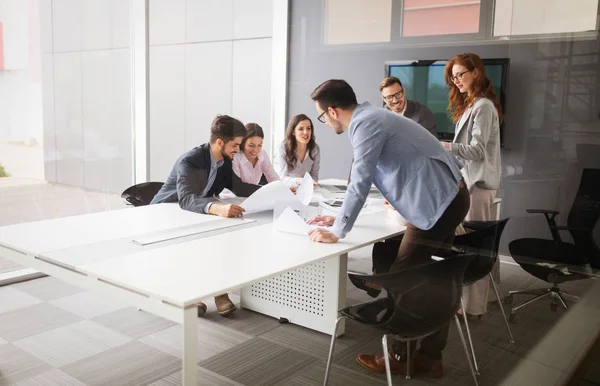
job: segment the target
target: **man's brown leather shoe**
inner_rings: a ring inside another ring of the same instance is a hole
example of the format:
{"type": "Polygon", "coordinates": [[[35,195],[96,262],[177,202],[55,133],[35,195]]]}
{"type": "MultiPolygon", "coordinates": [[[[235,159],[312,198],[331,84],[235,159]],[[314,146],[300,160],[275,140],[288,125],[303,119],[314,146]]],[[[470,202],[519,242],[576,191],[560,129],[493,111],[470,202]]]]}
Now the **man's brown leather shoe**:
{"type": "Polygon", "coordinates": [[[215,302],[218,313],[222,316],[225,316],[229,314],[235,310],[236,308],[229,298],[227,294],[222,294],[224,295],[216,296],[215,298],[215,302]]]}
{"type": "Polygon", "coordinates": [[[417,353],[414,360],[414,367],[417,374],[421,374],[433,378],[439,378],[443,376],[443,362],[440,360],[435,360],[425,354],[421,353],[417,353]]]}
{"type": "Polygon", "coordinates": [[[197,305],[197,313],[198,317],[202,317],[206,313],[207,307],[203,302],[199,302],[197,305]]]}
{"type": "MultiPolygon", "coordinates": [[[[385,360],[383,354],[370,355],[366,354],[359,354],[356,359],[359,364],[364,367],[372,371],[376,372],[385,373],[385,360]]],[[[389,357],[390,363],[390,369],[392,373],[397,373],[406,374],[407,370],[407,363],[404,361],[399,361],[394,358],[391,354],[389,357]]],[[[411,373],[413,373],[414,363],[411,359],[411,373]]]]}

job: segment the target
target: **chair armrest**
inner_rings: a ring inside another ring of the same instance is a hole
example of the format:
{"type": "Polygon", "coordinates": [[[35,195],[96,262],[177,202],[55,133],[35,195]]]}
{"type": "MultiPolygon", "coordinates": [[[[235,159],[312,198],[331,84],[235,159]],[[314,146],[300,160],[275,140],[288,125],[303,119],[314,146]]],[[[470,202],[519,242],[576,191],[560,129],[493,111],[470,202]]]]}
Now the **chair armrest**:
{"type": "Polygon", "coordinates": [[[560,235],[558,230],[554,228],[558,226],[555,221],[555,217],[561,212],[555,210],[545,209],[526,209],[526,213],[537,214],[543,214],[546,220],[553,239],[557,242],[562,242],[560,235]]]}
{"type": "Polygon", "coordinates": [[[526,209],[527,214],[528,213],[535,214],[546,214],[557,215],[561,212],[555,210],[545,209],[526,209]]]}

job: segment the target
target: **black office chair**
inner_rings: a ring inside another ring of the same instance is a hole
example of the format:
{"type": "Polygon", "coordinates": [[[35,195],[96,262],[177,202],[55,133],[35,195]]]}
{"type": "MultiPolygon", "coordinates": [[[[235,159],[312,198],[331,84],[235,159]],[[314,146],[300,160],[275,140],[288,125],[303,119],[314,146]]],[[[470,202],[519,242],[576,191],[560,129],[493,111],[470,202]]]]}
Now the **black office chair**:
{"type": "Polygon", "coordinates": [[[592,240],[596,249],[600,250],[600,221],[598,221],[592,232],[592,240]]]}
{"type": "Polygon", "coordinates": [[[560,213],[556,210],[542,209],[527,209],[528,213],[544,214],[553,239],[526,238],[514,240],[509,243],[510,254],[521,267],[530,274],[540,279],[552,284],[551,288],[545,289],[510,291],[505,303],[513,305],[513,295],[522,294],[534,295],[534,297],[511,309],[509,320],[513,323],[517,321],[515,311],[547,296],[551,298],[551,311],[556,311],[559,302],[564,309],[569,309],[563,295],[567,295],[575,299],[579,298],[569,294],[559,288],[559,283],[590,278],[586,273],[586,268],[600,268],[600,250],[594,241],[593,231],[600,220],[600,169],[584,169],[582,175],[578,191],[570,211],[566,226],[558,226],[554,218],[560,213]],[[569,243],[562,240],[560,231],[569,231],[575,243],[569,243]],[[568,265],[578,267],[577,272],[568,272],[568,265]]]}
{"type": "MultiPolygon", "coordinates": [[[[407,352],[410,357],[410,342],[419,340],[432,334],[442,328],[454,318],[476,386],[477,380],[468,349],[456,313],[460,306],[463,276],[466,267],[474,258],[473,254],[457,254],[440,261],[436,261],[391,273],[374,275],[348,275],[357,279],[379,284],[387,291],[387,297],[345,308],[339,311],[341,315],[335,322],[323,385],[327,385],[336,339],[338,323],[346,317],[364,324],[380,327],[389,332],[398,340],[407,342],[407,352]]],[[[388,386],[392,384],[388,352],[387,333],[383,334],[382,341],[388,386]]],[[[406,378],[410,379],[410,372],[407,372],[406,378]]]]}
{"type": "MultiPolygon", "coordinates": [[[[476,282],[488,276],[497,299],[501,299],[500,292],[491,272],[498,259],[498,253],[499,245],[502,233],[509,219],[504,219],[497,221],[478,221],[464,222],[463,225],[467,233],[462,235],[455,236],[454,241],[454,247],[465,253],[473,254],[475,257],[467,267],[464,275],[463,284],[468,285],[476,282]]],[[[468,339],[472,354],[475,370],[478,375],[479,369],[477,363],[473,344],[468,323],[466,311],[461,298],[461,306],[468,339]]],[[[514,339],[501,301],[499,301],[501,311],[509,336],[510,343],[514,343],[514,339]]]]}
{"type": "Polygon", "coordinates": [[[121,194],[121,198],[129,205],[138,206],[143,206],[148,205],[156,194],[160,190],[163,185],[163,182],[146,182],[144,183],[137,184],[128,188],[121,194]]]}

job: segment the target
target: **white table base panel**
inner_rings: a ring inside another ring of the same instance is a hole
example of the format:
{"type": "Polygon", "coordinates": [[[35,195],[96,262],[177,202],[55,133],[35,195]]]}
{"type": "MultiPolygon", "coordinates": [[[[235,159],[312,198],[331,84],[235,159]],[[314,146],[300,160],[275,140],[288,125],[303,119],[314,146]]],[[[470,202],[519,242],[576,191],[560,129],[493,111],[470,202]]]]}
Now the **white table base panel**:
{"type": "MultiPolygon", "coordinates": [[[[345,307],[346,297],[347,253],[340,256],[334,257],[281,274],[245,287],[241,291],[241,307],[264,314],[331,335],[339,310],[345,307]]],[[[338,330],[338,336],[344,333],[345,325],[342,321],[338,330]]]]}

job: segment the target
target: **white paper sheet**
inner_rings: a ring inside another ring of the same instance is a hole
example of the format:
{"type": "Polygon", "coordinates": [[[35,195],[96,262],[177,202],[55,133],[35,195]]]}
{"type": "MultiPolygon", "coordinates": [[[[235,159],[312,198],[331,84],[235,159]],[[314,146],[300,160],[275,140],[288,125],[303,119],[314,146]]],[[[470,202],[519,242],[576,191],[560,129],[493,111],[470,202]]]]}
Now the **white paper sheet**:
{"type": "Polygon", "coordinates": [[[273,225],[273,229],[277,231],[291,233],[299,235],[307,236],[309,231],[317,228],[328,229],[328,227],[322,226],[318,226],[315,224],[309,225],[295,210],[290,207],[286,207],[286,209],[274,220],[273,225]]]}
{"type": "MultiPolygon", "coordinates": [[[[274,209],[275,203],[280,202],[298,202],[304,205],[308,205],[311,201],[314,192],[313,181],[309,173],[306,173],[301,184],[294,195],[288,186],[286,186],[280,181],[274,181],[260,188],[249,197],[238,204],[245,209],[246,214],[270,210],[274,209]]],[[[226,203],[232,199],[222,200],[226,203]]]]}
{"type": "Polygon", "coordinates": [[[314,186],[313,179],[307,171],[303,178],[302,182],[298,188],[296,194],[296,198],[304,205],[308,205],[311,201],[314,191],[314,186]]]}
{"type": "Polygon", "coordinates": [[[290,208],[302,218],[306,220],[318,214],[318,209],[314,207],[310,207],[302,204],[301,202],[295,200],[293,201],[279,201],[274,204],[273,213],[273,221],[274,223],[285,210],[286,208],[290,208]]]}
{"type": "Polygon", "coordinates": [[[246,213],[251,213],[269,210],[273,210],[275,201],[290,201],[297,200],[291,190],[280,181],[273,181],[259,189],[241,203],[241,205],[246,211],[246,213]]]}
{"type": "Polygon", "coordinates": [[[273,224],[275,230],[282,232],[292,233],[299,235],[304,235],[306,236],[311,228],[291,207],[287,207],[281,214],[273,224]]]}

